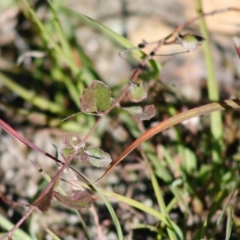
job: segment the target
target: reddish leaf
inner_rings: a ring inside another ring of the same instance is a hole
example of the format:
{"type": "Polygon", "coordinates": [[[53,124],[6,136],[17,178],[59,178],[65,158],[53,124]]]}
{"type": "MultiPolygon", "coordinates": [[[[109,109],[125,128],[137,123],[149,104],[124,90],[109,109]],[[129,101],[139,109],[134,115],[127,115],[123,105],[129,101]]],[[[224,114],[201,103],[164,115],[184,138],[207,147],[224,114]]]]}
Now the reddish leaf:
{"type": "Polygon", "coordinates": [[[103,111],[104,111],[110,107],[112,101],[111,96],[111,91],[109,87],[102,82],[97,80],[95,80],[84,90],[82,95],[80,98],[80,102],[81,110],[85,113],[99,113],[103,111]]]}
{"type": "Polygon", "coordinates": [[[74,157],[79,161],[86,161],[84,162],[89,161],[89,157],[85,152],[83,148],[82,148],[80,149],[79,150],[79,154],[78,154],[74,157]]]}
{"type": "Polygon", "coordinates": [[[79,210],[83,208],[90,208],[93,203],[93,199],[91,195],[88,192],[79,190],[75,190],[70,197],[68,196],[64,196],[59,193],[55,191],[54,192],[53,194],[56,199],[67,207],[79,210]]]}
{"type": "MultiPolygon", "coordinates": [[[[89,159],[88,155],[84,152],[83,148],[79,148],[77,151],[77,153],[76,153],[74,158],[79,161],[89,161],[89,159]]],[[[73,148],[62,148],[60,152],[64,159],[67,159],[69,157],[73,150],[73,148]]]]}
{"type": "Polygon", "coordinates": [[[133,107],[123,108],[130,113],[132,117],[137,123],[142,121],[151,119],[155,114],[156,113],[154,105],[148,105],[143,108],[139,106],[133,107]]]}
{"type": "Polygon", "coordinates": [[[40,210],[44,212],[48,210],[51,204],[51,202],[53,194],[54,185],[48,190],[47,194],[44,195],[39,197],[33,204],[33,205],[38,207],[39,209],[40,210]]]}

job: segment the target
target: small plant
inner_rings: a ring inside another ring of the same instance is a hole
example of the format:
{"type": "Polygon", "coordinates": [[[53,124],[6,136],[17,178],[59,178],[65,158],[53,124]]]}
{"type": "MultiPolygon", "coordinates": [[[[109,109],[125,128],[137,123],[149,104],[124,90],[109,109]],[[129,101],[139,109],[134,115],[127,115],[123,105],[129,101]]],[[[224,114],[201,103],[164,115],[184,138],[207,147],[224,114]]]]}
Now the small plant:
{"type": "MultiPolygon", "coordinates": [[[[30,161],[49,183],[32,203],[22,204],[10,200],[4,194],[0,193],[1,200],[11,206],[24,206],[28,208],[25,214],[8,232],[3,234],[0,239],[13,239],[17,237],[26,239],[31,237],[17,229],[38,209],[44,212],[49,210],[53,197],[62,204],[76,211],[84,229],[88,239],[93,239],[87,227],[80,214],[83,209],[90,209],[94,212],[94,202],[101,198],[108,210],[116,230],[118,239],[124,239],[120,216],[114,210],[108,199],[114,199],[154,217],[156,224],[142,223],[137,224],[128,231],[131,240],[131,231],[135,229],[148,229],[155,233],[156,239],[186,239],[187,234],[191,230],[187,223],[191,215],[196,214],[200,219],[191,233],[191,239],[205,239],[214,237],[219,231],[218,227],[225,215],[226,229],[219,232],[226,232],[225,239],[231,239],[234,225],[237,230],[237,220],[230,202],[240,182],[231,180],[238,176],[237,170],[231,169],[225,174],[224,158],[223,153],[224,146],[223,131],[224,126],[220,112],[229,109],[240,109],[240,102],[239,98],[219,101],[219,95],[214,74],[208,76],[209,103],[176,113],[176,109],[169,107],[167,111],[169,117],[144,131],[142,121],[151,120],[160,108],[147,101],[149,92],[146,82],[154,75],[159,73],[158,63],[153,59],[157,56],[161,56],[161,50],[166,45],[180,44],[188,51],[197,50],[203,43],[208,72],[214,72],[211,57],[211,51],[208,45],[209,38],[206,26],[204,22],[205,17],[230,11],[240,12],[239,8],[231,8],[216,10],[206,13],[202,12],[201,1],[196,1],[198,16],[180,25],[167,36],[154,42],[149,42],[145,40],[136,48],[126,39],[110,30],[106,27],[86,16],[71,12],[95,27],[101,30],[116,42],[128,49],[120,54],[132,51],[136,52],[142,59],[123,89],[116,91],[110,88],[99,76],[85,53],[79,49],[80,54],[84,65],[80,71],[72,54],[72,47],[65,36],[64,31],[59,19],[57,8],[51,1],[47,1],[54,20],[54,26],[57,30],[58,37],[56,42],[49,30],[38,17],[36,12],[27,0],[23,0],[21,4],[25,15],[34,26],[41,39],[45,54],[36,55],[42,57],[49,55],[53,67],[50,73],[54,81],[61,85],[58,93],[46,100],[40,95],[34,95],[0,72],[3,83],[27,101],[31,102],[32,106],[63,118],[68,114],[72,116],[70,111],[65,111],[55,99],[64,99],[60,93],[63,89],[74,105],[81,108],[81,118],[89,130],[83,138],[76,133],[66,132],[63,136],[64,147],[60,149],[61,158],[51,155],[17,132],[8,124],[6,120],[0,119],[0,124],[3,129],[17,139],[34,150],[46,156],[58,164],[59,169],[55,175],[50,178],[35,161],[30,161]],[[137,157],[142,161],[148,174],[153,197],[156,201],[156,206],[150,207],[141,202],[119,194],[99,188],[97,184],[108,174],[127,156],[135,149],[139,150],[137,157]],[[138,135],[117,158],[113,160],[111,154],[98,146],[92,145],[89,141],[90,137],[96,132],[98,127],[113,109],[117,109],[118,114],[127,113],[129,120],[125,124],[133,124],[138,135]],[[208,150],[208,146],[200,146],[195,152],[182,141],[180,135],[180,129],[175,126],[200,115],[205,115],[213,113],[210,118],[210,128],[205,145],[209,144],[212,164],[207,165],[204,159],[201,167],[198,163],[199,155],[205,155],[196,151],[208,150]],[[176,145],[180,163],[176,163],[170,153],[165,147],[161,145],[162,163],[156,156],[156,152],[152,150],[152,145],[146,141],[170,127],[175,127],[176,145]],[[77,164],[89,163],[97,168],[108,167],[99,179],[87,177],[70,164],[76,160],[77,164]],[[200,26],[203,36],[195,33],[186,33],[185,28],[200,19],[200,26]],[[67,195],[58,184],[61,180],[72,186],[72,193],[67,195]],[[148,55],[141,51],[148,45],[154,45],[148,55]],[[222,183],[217,184],[218,190],[214,190],[214,181],[219,176],[222,183]],[[171,214],[176,208],[178,212],[178,218],[176,222],[171,214]],[[214,223],[213,217],[221,209],[221,214],[214,223]],[[68,171],[68,180],[62,178],[62,173],[68,171]],[[207,202],[200,196],[205,194],[211,199],[207,202]],[[87,123],[86,116],[92,119],[92,125],[87,123]],[[66,75],[63,71],[69,71],[71,76],[66,75]],[[128,99],[128,104],[124,104],[124,99],[128,99]],[[146,74],[148,67],[150,74],[146,74]],[[179,216],[183,217],[181,223],[179,216]],[[191,181],[195,176],[196,180],[191,181]]],[[[239,38],[235,37],[233,43],[240,58],[240,49],[239,38]]],[[[44,228],[55,239],[59,239],[50,229],[44,228]]],[[[64,122],[58,121],[55,126],[65,127],[64,122]]],[[[3,227],[4,218],[0,218],[0,223],[3,227]]],[[[183,53],[170,53],[169,56],[183,53]]],[[[102,232],[97,237],[102,238],[102,232]]]]}

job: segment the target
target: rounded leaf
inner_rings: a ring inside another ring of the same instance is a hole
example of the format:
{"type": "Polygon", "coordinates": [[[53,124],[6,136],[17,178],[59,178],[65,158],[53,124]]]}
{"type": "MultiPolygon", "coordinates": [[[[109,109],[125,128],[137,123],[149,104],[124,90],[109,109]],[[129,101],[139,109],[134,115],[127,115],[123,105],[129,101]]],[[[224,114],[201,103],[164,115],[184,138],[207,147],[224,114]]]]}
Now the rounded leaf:
{"type": "Polygon", "coordinates": [[[147,96],[147,90],[142,86],[144,85],[140,84],[130,83],[130,86],[128,91],[128,95],[129,99],[133,102],[139,102],[146,98],[147,96]]]}
{"type": "Polygon", "coordinates": [[[90,149],[85,149],[84,152],[88,155],[89,159],[89,162],[93,165],[97,167],[105,167],[109,165],[112,161],[111,156],[107,153],[102,150],[103,149],[97,148],[88,148],[90,149]]]}
{"type": "Polygon", "coordinates": [[[102,82],[97,80],[95,80],[84,90],[82,95],[80,98],[80,104],[81,110],[85,113],[99,113],[104,111],[110,107],[112,101],[111,96],[111,91],[109,87],[102,82]]]}
{"type": "Polygon", "coordinates": [[[68,148],[72,148],[77,145],[81,142],[79,138],[76,134],[70,133],[64,133],[63,140],[64,145],[68,148]]]}
{"type": "Polygon", "coordinates": [[[155,114],[156,113],[154,105],[148,105],[143,108],[139,106],[130,107],[126,108],[123,109],[127,111],[128,111],[131,116],[136,123],[137,121],[137,123],[142,121],[151,119],[155,114]]]}
{"type": "Polygon", "coordinates": [[[56,199],[67,207],[79,210],[83,208],[87,208],[91,207],[92,203],[93,203],[93,199],[91,195],[88,192],[79,190],[74,190],[71,196],[64,196],[57,192],[55,190],[53,194],[56,199]]]}

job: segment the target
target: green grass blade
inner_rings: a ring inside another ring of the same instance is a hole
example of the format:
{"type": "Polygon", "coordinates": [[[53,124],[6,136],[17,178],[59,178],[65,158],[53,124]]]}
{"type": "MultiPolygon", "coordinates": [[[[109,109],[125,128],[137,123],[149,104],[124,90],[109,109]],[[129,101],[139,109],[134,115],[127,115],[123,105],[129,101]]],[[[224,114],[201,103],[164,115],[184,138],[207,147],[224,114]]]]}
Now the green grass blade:
{"type": "Polygon", "coordinates": [[[31,103],[35,106],[43,110],[47,110],[53,113],[63,113],[64,111],[63,107],[46,99],[39,96],[34,93],[32,93],[28,90],[22,87],[16,83],[0,72],[0,79],[6,87],[27,101],[31,103]]]}
{"type": "Polygon", "coordinates": [[[69,43],[64,35],[62,28],[60,23],[54,6],[50,0],[48,0],[48,3],[50,7],[54,17],[54,23],[58,33],[60,40],[61,45],[63,50],[64,55],[69,56],[67,57],[73,61],[72,59],[71,52],[71,47],[70,49],[69,43]]]}
{"type": "MultiPolygon", "coordinates": [[[[78,17],[83,21],[95,28],[96,28],[99,30],[100,30],[109,37],[116,43],[122,46],[127,49],[135,47],[131,42],[122,36],[116,33],[100,23],[83,14],[79,12],[76,12],[74,9],[66,8],[66,12],[70,12],[71,16],[73,14],[78,17]]],[[[148,65],[152,67],[153,71],[152,70],[151,77],[158,75],[161,68],[160,64],[153,60],[150,60],[148,64],[148,65]]],[[[146,55],[143,51],[136,49],[132,51],[134,52],[134,53],[141,58],[147,57],[146,56],[146,55]]]]}
{"type": "MultiPolygon", "coordinates": [[[[157,180],[155,176],[152,171],[150,172],[152,185],[155,193],[155,195],[157,199],[158,205],[159,205],[162,212],[165,217],[166,218],[168,219],[169,218],[165,203],[163,199],[163,195],[159,186],[157,182],[157,180]]],[[[173,240],[177,239],[175,234],[174,231],[174,227],[172,226],[169,228],[167,228],[167,232],[168,232],[169,239],[173,240]]],[[[171,223],[170,224],[171,226],[171,223]]]]}
{"type": "MultiPolygon", "coordinates": [[[[177,184],[172,184],[170,187],[170,189],[172,193],[175,197],[177,203],[181,203],[183,206],[186,212],[188,212],[190,214],[191,212],[188,206],[188,205],[182,196],[184,195],[184,190],[186,189],[184,189],[181,191],[178,187],[177,189],[177,184]]],[[[177,179],[175,182],[178,181],[177,179]]],[[[166,208],[169,209],[169,207],[166,208]]]]}
{"type": "MultiPolygon", "coordinates": [[[[119,201],[138,209],[149,214],[153,216],[164,223],[170,228],[172,227],[176,232],[180,239],[184,239],[181,232],[180,228],[172,221],[168,218],[167,218],[161,213],[160,212],[137,201],[115,193],[106,191],[105,190],[101,190],[102,194],[107,197],[112,198],[119,201]]],[[[72,184],[76,185],[80,185],[88,189],[89,189],[89,186],[83,182],[77,181],[72,184]]]]}
{"type": "Polygon", "coordinates": [[[117,231],[118,238],[119,240],[123,240],[124,239],[121,227],[118,219],[114,211],[114,210],[109,202],[105,197],[101,190],[94,184],[95,185],[92,185],[94,188],[98,193],[101,197],[105,204],[108,209],[109,212],[112,218],[117,231]]]}
{"type": "Polygon", "coordinates": [[[232,221],[232,214],[233,210],[231,206],[230,206],[228,210],[227,224],[226,229],[226,235],[225,240],[230,240],[231,236],[233,222],[232,221]]]}
{"type": "MultiPolygon", "coordinates": [[[[159,160],[156,155],[152,152],[148,151],[147,154],[148,157],[153,165],[154,169],[154,172],[158,178],[162,179],[166,182],[171,182],[173,180],[171,175],[168,170],[162,163],[162,161],[159,161],[159,160]]],[[[144,149],[148,149],[146,147],[149,145],[145,144],[148,142],[144,142],[143,145],[144,149]]]]}
{"type": "Polygon", "coordinates": [[[225,205],[224,206],[224,207],[221,213],[219,219],[218,217],[217,225],[219,225],[225,213],[227,208],[229,205],[230,201],[232,198],[235,192],[235,189],[229,197],[225,205]]]}
{"type": "Polygon", "coordinates": [[[54,240],[62,240],[56,236],[51,230],[46,228],[47,229],[45,229],[54,240]]]}
{"type": "MultiPolygon", "coordinates": [[[[6,231],[8,231],[14,227],[14,224],[13,224],[7,219],[1,215],[0,216],[0,226],[2,229],[6,229],[6,231]]],[[[23,231],[21,229],[17,229],[14,233],[13,236],[13,240],[16,239],[32,240],[31,239],[31,237],[23,231]]],[[[1,237],[1,233],[0,235],[1,237]]]]}
{"type": "MultiPolygon", "coordinates": [[[[166,207],[163,197],[163,195],[161,189],[158,184],[157,180],[148,162],[147,157],[143,151],[142,150],[142,155],[144,159],[150,173],[150,176],[151,180],[155,195],[157,199],[158,204],[163,215],[166,219],[170,219],[166,207]]],[[[174,229],[174,226],[170,224],[172,223],[170,221],[169,223],[170,227],[167,227],[167,231],[168,233],[169,239],[173,240],[177,239],[175,232],[179,230],[180,229],[174,229]]],[[[182,237],[182,233],[180,233],[181,238],[182,237]]]]}
{"type": "MultiPolygon", "coordinates": [[[[200,18],[199,23],[200,21],[200,27],[202,35],[206,38],[206,42],[203,45],[205,59],[207,71],[207,80],[208,92],[209,100],[212,101],[219,101],[219,91],[218,89],[216,76],[213,63],[213,59],[212,52],[210,46],[210,36],[207,29],[206,23],[204,18],[200,18]]],[[[210,123],[211,131],[213,138],[213,144],[212,155],[213,161],[217,162],[221,162],[221,149],[223,149],[222,143],[223,129],[221,113],[219,112],[215,112],[210,115],[210,123]]],[[[203,13],[202,4],[201,0],[196,0],[196,5],[197,11],[200,15],[201,14],[203,13]]]]}
{"type": "MultiPolygon", "coordinates": [[[[80,12],[75,11],[74,9],[66,8],[66,11],[70,13],[71,15],[75,15],[76,16],[93,27],[96,28],[101,31],[108,36],[117,43],[122,46],[126,48],[133,48],[134,46],[131,42],[122,36],[116,33],[110,29],[100,23],[89,17],[85,15],[80,12]]],[[[136,50],[133,51],[135,52],[137,56],[141,57],[145,57],[147,55],[141,51],[136,49],[136,50]]]]}
{"type": "Polygon", "coordinates": [[[131,228],[132,229],[147,229],[151,231],[158,232],[158,231],[155,226],[143,224],[133,224],[131,228]]]}
{"type": "MultiPolygon", "coordinates": [[[[38,18],[34,10],[29,3],[28,0],[23,0],[24,3],[27,8],[27,10],[30,15],[33,22],[37,27],[40,32],[39,33],[42,37],[47,47],[51,42],[51,49],[49,48],[48,51],[54,56],[56,60],[60,59],[64,61],[69,67],[75,78],[79,77],[81,73],[78,66],[74,63],[72,58],[65,54],[58,44],[56,44],[53,38],[54,34],[50,34],[39,19],[38,18]]],[[[69,92],[69,96],[72,98],[76,105],[77,107],[79,104],[79,94],[76,88],[72,82],[67,78],[65,78],[63,82],[66,86],[67,87],[69,92]]]]}

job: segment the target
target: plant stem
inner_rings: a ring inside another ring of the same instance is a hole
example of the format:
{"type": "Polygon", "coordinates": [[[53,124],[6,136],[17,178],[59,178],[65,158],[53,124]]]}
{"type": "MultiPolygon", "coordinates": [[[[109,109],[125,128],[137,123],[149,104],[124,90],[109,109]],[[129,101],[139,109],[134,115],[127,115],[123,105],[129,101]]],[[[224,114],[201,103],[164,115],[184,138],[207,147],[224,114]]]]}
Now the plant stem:
{"type": "MultiPolygon", "coordinates": [[[[207,78],[208,96],[210,101],[219,101],[219,93],[216,76],[213,63],[213,59],[211,50],[210,45],[210,37],[207,28],[206,23],[204,18],[200,18],[200,27],[202,35],[206,38],[206,42],[203,45],[207,74],[207,78]]],[[[220,163],[221,161],[221,154],[223,145],[222,143],[223,129],[221,114],[218,110],[218,112],[215,112],[210,115],[210,122],[211,134],[213,138],[212,155],[212,160],[215,162],[220,163]]],[[[196,9],[197,13],[202,15],[203,13],[202,4],[201,0],[196,0],[196,9]]]]}

